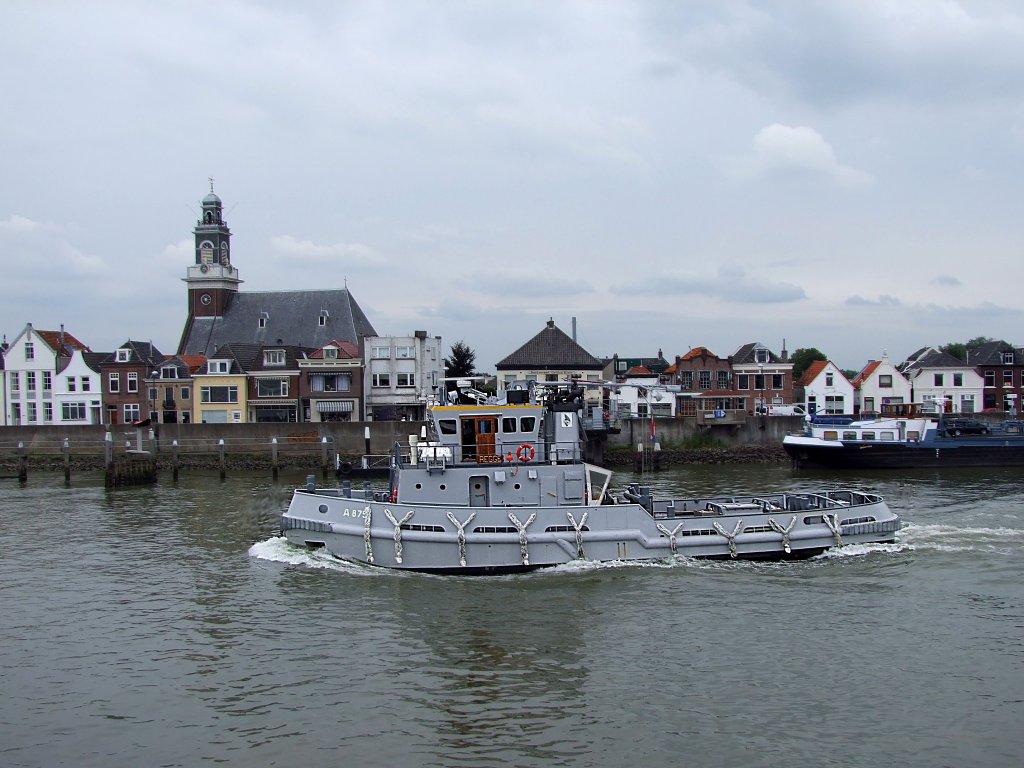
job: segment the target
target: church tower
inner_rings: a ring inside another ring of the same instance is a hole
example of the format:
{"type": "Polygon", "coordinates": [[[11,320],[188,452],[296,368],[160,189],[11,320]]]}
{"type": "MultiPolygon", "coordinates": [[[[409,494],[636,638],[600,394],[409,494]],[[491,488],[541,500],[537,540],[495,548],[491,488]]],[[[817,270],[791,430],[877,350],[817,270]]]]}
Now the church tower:
{"type": "Polygon", "coordinates": [[[238,285],[242,282],[236,269],[231,265],[230,252],[230,232],[224,219],[221,199],[213,192],[213,179],[210,178],[210,192],[202,200],[202,214],[194,230],[195,242],[195,264],[189,267],[184,281],[188,284],[188,315],[193,318],[222,316],[230,299],[238,290],[238,285]]]}

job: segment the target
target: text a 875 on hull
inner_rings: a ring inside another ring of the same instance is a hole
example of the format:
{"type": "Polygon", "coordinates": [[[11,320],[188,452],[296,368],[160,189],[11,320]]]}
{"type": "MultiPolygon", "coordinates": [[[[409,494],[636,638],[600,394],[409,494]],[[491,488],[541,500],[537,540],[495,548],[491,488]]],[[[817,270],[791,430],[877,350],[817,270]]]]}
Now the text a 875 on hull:
{"type": "Polygon", "coordinates": [[[586,431],[581,417],[587,406],[587,392],[575,385],[552,386],[523,382],[499,399],[431,407],[432,438],[394,446],[388,491],[360,491],[343,482],[342,487],[316,487],[312,479],[296,490],[281,520],[282,534],[295,544],[322,549],[346,560],[391,568],[443,573],[513,572],[583,560],[600,561],[662,560],[673,556],[772,559],[809,556],[843,544],[892,542],[901,522],[878,494],[849,489],[655,500],[646,486],[631,483],[618,498],[608,490],[612,472],[583,460],[586,431]]]}

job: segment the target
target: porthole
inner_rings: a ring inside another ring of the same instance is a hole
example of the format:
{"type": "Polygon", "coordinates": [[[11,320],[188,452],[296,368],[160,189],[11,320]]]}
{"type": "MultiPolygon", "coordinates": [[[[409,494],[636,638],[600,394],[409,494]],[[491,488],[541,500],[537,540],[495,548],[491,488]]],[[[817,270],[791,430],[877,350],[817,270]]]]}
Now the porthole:
{"type": "Polygon", "coordinates": [[[514,485],[514,489],[518,491],[519,490],[521,489],[521,484],[519,483],[515,483],[514,485]]]}
{"type": "Polygon", "coordinates": [[[475,483],[474,485],[474,489],[476,490],[480,490],[482,486],[481,485],[480,483],[475,483]]]}
{"type": "Polygon", "coordinates": [[[416,483],[415,485],[415,489],[418,490],[422,490],[422,484],[420,483],[416,483]]]}
{"type": "Polygon", "coordinates": [[[328,511],[328,506],[324,504],[320,504],[322,505],[319,505],[318,510],[321,514],[326,514],[328,511]]]}
{"type": "Polygon", "coordinates": [[[446,489],[446,484],[440,484],[439,486],[439,490],[441,491],[445,491],[446,489]]]}

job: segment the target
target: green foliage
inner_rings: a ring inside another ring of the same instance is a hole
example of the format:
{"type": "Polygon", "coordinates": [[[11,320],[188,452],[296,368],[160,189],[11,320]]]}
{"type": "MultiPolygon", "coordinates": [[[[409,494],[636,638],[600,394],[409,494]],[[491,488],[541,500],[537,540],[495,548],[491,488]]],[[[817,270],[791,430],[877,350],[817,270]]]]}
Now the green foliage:
{"type": "Polygon", "coordinates": [[[444,358],[445,374],[447,378],[467,377],[473,375],[475,367],[475,353],[464,341],[460,340],[451,345],[451,355],[444,358]]]}
{"type": "Polygon", "coordinates": [[[945,352],[953,356],[962,361],[966,361],[968,351],[974,351],[984,344],[994,341],[995,339],[983,336],[979,336],[964,342],[952,342],[939,347],[940,351],[945,352]]]}
{"type": "Polygon", "coordinates": [[[791,355],[790,360],[793,365],[793,376],[794,380],[799,379],[802,375],[810,366],[815,361],[828,361],[828,357],[815,347],[798,349],[791,355]]]}

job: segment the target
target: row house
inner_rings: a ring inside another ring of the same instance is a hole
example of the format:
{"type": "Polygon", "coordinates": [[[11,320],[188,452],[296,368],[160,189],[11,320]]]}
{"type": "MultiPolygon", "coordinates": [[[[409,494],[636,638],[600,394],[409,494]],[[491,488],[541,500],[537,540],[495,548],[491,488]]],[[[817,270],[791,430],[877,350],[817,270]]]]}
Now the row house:
{"type": "Polygon", "coordinates": [[[744,395],[733,390],[732,364],[729,359],[720,357],[704,346],[699,346],[690,349],[686,354],[676,357],[674,363],[666,370],[666,377],[669,383],[677,386],[679,391],[677,396],[679,415],[694,416],[700,411],[745,410],[753,408],[753,404],[746,404],[744,395]]]}
{"type": "Polygon", "coordinates": [[[437,400],[444,376],[444,363],[441,336],[428,336],[426,331],[417,330],[410,336],[368,336],[363,339],[365,372],[367,383],[364,405],[366,420],[425,420],[428,402],[437,400]]]}
{"type": "Polygon", "coordinates": [[[900,367],[901,372],[908,380],[912,386],[913,403],[933,403],[936,409],[945,412],[975,413],[981,410],[984,388],[984,379],[980,373],[968,364],[950,354],[929,346],[914,352],[900,367]]]}
{"type": "Polygon", "coordinates": [[[1016,417],[1024,406],[1024,356],[1024,350],[1016,348],[1004,341],[991,341],[980,346],[974,350],[968,350],[967,362],[976,369],[983,379],[983,386],[981,408],[985,411],[994,410],[1003,412],[1016,417]]]}
{"type": "Polygon", "coordinates": [[[150,342],[142,342],[129,340],[101,361],[100,366],[103,388],[104,423],[110,426],[125,424],[129,425],[150,418],[150,405],[144,383],[154,369],[163,361],[165,356],[150,342]]]}
{"type": "Polygon", "coordinates": [[[855,386],[838,367],[830,361],[814,361],[803,373],[796,383],[798,390],[803,392],[803,400],[807,414],[823,413],[828,414],[844,414],[853,412],[855,401],[855,386]]]}
{"type": "Polygon", "coordinates": [[[853,380],[854,396],[853,413],[869,416],[881,413],[886,406],[909,403],[913,400],[911,383],[889,359],[887,354],[883,354],[882,359],[869,361],[853,380]]]}
{"type": "Polygon", "coordinates": [[[37,330],[30,322],[3,351],[4,369],[3,423],[9,425],[54,424],[59,416],[54,404],[54,387],[57,371],[65,367],[76,350],[89,351],[88,347],[62,328],[58,331],[37,330]]]}
{"type": "Polygon", "coordinates": [[[103,381],[101,373],[101,363],[107,358],[109,353],[98,353],[77,349],[57,372],[53,394],[54,413],[59,423],[74,425],[92,425],[103,424],[103,381]]]}
{"type": "Polygon", "coordinates": [[[667,383],[667,369],[671,366],[663,356],[663,352],[660,348],[656,357],[621,357],[616,353],[610,358],[604,360],[603,380],[622,382],[627,378],[630,371],[641,368],[645,369],[657,378],[658,383],[667,383]]]}
{"type": "Polygon", "coordinates": [[[173,424],[178,423],[187,424],[192,422],[194,399],[194,375],[206,369],[207,358],[202,355],[177,355],[164,359],[150,374],[145,383],[148,397],[149,417],[153,423],[173,424]]]}
{"type": "Polygon", "coordinates": [[[319,422],[333,422],[359,420],[362,413],[363,391],[363,358],[357,345],[347,340],[333,340],[297,362],[300,372],[300,398],[304,421],[319,422]]]}

